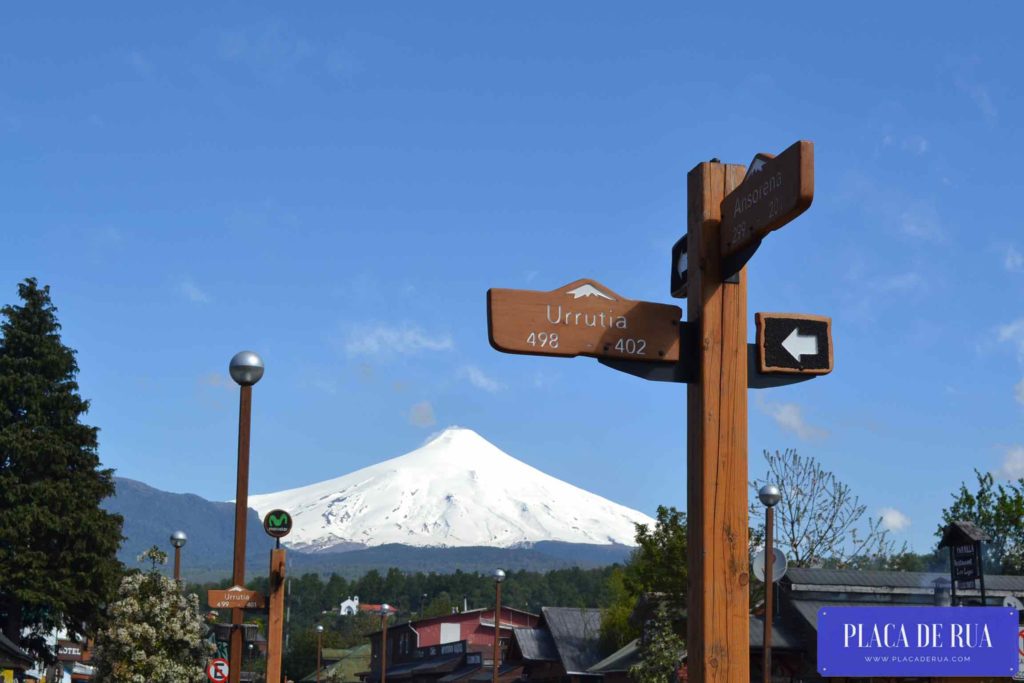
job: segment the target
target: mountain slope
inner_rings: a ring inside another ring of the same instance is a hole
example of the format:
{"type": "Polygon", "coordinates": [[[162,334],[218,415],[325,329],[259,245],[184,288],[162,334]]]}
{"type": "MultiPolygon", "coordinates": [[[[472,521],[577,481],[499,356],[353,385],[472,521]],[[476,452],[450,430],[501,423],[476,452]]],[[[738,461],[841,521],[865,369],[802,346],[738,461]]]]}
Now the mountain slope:
{"type": "MultiPolygon", "coordinates": [[[[124,516],[123,534],[126,538],[119,552],[119,559],[129,567],[139,567],[137,556],[146,549],[155,544],[172,555],[173,550],[169,542],[170,534],[179,529],[186,532],[188,540],[182,552],[182,564],[185,571],[197,568],[230,568],[232,560],[234,529],[234,507],[232,503],[212,502],[195,495],[164,492],[134,480],[115,477],[116,494],[102,502],[102,508],[124,516]]],[[[275,543],[264,533],[261,521],[254,510],[250,508],[247,521],[247,564],[254,563],[261,568],[267,564],[267,552],[275,543]]]]}
{"type": "Polygon", "coordinates": [[[550,541],[578,544],[634,545],[635,523],[655,524],[650,517],[556,479],[508,455],[469,429],[450,428],[417,450],[328,481],[281,492],[251,496],[248,503],[262,515],[275,507],[290,511],[294,520],[293,532],[284,540],[289,547],[309,552],[351,548],[355,544],[369,547],[390,544],[424,547],[453,547],[476,546],[507,547],[550,541]]]}

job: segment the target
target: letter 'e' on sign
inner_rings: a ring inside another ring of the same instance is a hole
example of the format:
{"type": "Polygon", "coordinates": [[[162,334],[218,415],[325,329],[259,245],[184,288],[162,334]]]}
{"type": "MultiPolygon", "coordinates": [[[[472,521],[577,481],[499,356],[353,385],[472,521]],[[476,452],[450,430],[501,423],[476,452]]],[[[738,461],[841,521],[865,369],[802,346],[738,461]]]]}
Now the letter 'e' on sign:
{"type": "Polygon", "coordinates": [[[763,373],[782,373],[823,375],[831,372],[833,368],[833,348],[831,332],[831,317],[785,313],[755,313],[759,369],[763,373]]]}

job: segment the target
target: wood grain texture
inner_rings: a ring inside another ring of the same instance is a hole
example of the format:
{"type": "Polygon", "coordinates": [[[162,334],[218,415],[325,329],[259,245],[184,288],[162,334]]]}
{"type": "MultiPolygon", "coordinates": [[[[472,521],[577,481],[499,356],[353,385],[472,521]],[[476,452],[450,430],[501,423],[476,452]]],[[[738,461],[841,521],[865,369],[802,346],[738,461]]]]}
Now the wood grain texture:
{"type": "Polygon", "coordinates": [[[270,590],[267,632],[267,675],[266,680],[270,683],[280,683],[282,670],[285,585],[286,550],[282,549],[275,549],[271,551],[270,569],[270,590]]]}
{"type": "Polygon", "coordinates": [[[749,639],[747,469],[747,442],[746,269],[740,271],[738,284],[722,283],[721,269],[720,209],[723,197],[743,181],[745,167],[704,162],[688,174],[688,238],[690,259],[688,320],[699,324],[701,347],[700,380],[687,386],[688,412],[687,477],[689,602],[688,609],[688,680],[698,683],[749,681],[749,639]]]}

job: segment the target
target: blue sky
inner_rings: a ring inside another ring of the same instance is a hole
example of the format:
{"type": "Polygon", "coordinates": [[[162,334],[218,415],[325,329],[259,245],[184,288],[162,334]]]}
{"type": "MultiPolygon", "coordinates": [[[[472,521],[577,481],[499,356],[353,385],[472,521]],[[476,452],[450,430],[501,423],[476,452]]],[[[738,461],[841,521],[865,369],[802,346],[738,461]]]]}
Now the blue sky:
{"type": "Polygon", "coordinates": [[[251,348],[264,355],[268,373],[255,390],[252,492],[266,492],[322,480],[412,449],[450,423],[473,428],[509,453],[563,479],[651,514],[659,503],[685,506],[685,392],[682,386],[647,384],[587,360],[504,356],[489,348],[484,293],[490,287],[549,289],[589,276],[630,298],[668,302],[668,250],[685,229],[685,173],[711,156],[745,165],[757,151],[777,153],[799,138],[816,143],[816,196],[810,211],[767,239],[749,267],[751,328],[755,310],[832,315],[836,368],[827,378],[750,395],[750,472],[763,471],[761,450],[795,447],[832,470],[918,551],[930,545],[940,511],[972,469],[1024,477],[1024,237],[1018,165],[1024,152],[1018,3],[998,3],[974,13],[957,4],[849,6],[822,3],[691,6],[687,3],[221,3],[207,5],[8,6],[0,23],[0,301],[14,302],[17,281],[32,275],[51,285],[68,344],[79,350],[81,385],[101,434],[101,457],[121,475],[215,499],[233,497],[237,394],[225,371],[236,350],[251,348]]]}

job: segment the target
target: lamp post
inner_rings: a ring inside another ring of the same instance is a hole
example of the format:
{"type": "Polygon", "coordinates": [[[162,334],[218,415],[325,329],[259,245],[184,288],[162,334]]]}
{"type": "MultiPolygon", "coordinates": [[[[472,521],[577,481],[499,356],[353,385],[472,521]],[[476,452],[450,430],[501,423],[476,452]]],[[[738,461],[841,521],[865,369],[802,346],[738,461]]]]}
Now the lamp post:
{"type": "Polygon", "coordinates": [[[175,550],[174,553],[174,570],[173,577],[176,582],[180,582],[181,578],[181,548],[187,543],[187,536],[184,531],[178,530],[171,534],[170,541],[175,550]]]}
{"type": "Polygon", "coordinates": [[[763,640],[763,683],[771,683],[771,644],[773,609],[773,576],[772,572],[774,557],[773,537],[774,531],[774,506],[780,502],[782,496],[779,488],[773,484],[766,484],[759,490],[758,497],[766,509],[765,532],[765,564],[764,568],[765,584],[765,610],[763,640]]]}
{"type": "MultiPolygon", "coordinates": [[[[234,355],[229,364],[229,372],[233,380],[240,385],[240,397],[234,540],[233,567],[232,581],[234,586],[243,586],[245,578],[245,560],[250,438],[252,388],[264,375],[264,365],[262,360],[255,352],[243,351],[234,355]]],[[[231,611],[231,622],[238,627],[231,629],[229,664],[229,683],[240,683],[242,663],[243,630],[240,626],[244,619],[244,609],[236,608],[231,611]]]]}
{"type": "Polygon", "coordinates": [[[387,661],[387,637],[388,615],[391,607],[385,602],[380,608],[380,612],[382,619],[381,661],[381,676],[380,683],[386,683],[387,661]]]}
{"type": "Polygon", "coordinates": [[[323,625],[318,624],[316,627],[317,637],[317,653],[316,676],[317,683],[320,683],[321,660],[322,646],[322,636],[324,629],[323,625]]]}
{"type": "Polygon", "coordinates": [[[505,572],[500,569],[496,569],[493,574],[495,585],[495,604],[494,627],[493,655],[492,674],[492,683],[497,683],[500,663],[500,643],[501,599],[501,585],[505,577],[505,572]]]}

